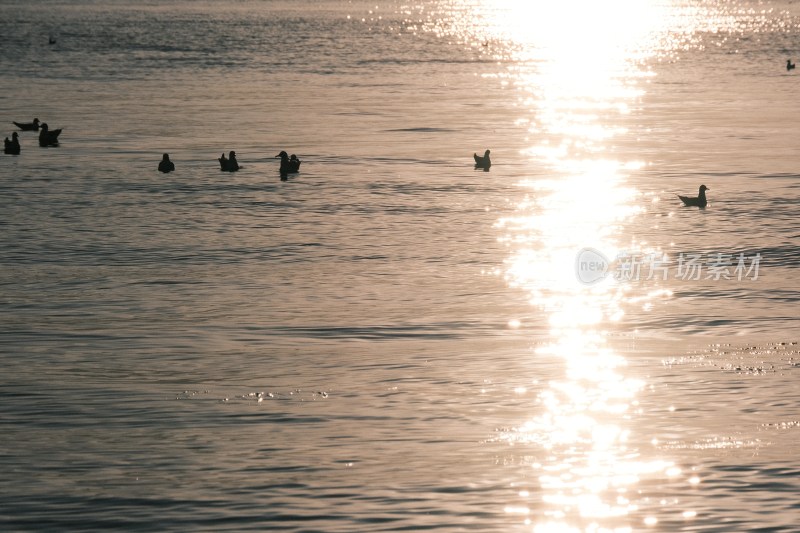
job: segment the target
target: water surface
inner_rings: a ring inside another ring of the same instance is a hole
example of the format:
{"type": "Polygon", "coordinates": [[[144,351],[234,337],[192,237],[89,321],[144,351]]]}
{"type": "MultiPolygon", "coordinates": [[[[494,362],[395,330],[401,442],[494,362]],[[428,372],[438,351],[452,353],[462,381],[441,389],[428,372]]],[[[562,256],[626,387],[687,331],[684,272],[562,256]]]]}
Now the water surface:
{"type": "Polygon", "coordinates": [[[797,172],[793,162],[798,127],[792,117],[797,77],[783,66],[794,53],[800,14],[794,4],[738,2],[623,2],[565,4],[433,1],[413,5],[295,1],[175,2],[1,2],[0,112],[10,136],[13,121],[40,119],[63,131],[59,148],[39,149],[33,133],[21,133],[22,155],[0,157],[0,362],[0,466],[0,523],[6,530],[555,531],[797,531],[797,344],[797,172]],[[604,281],[585,286],[575,274],[575,257],[588,246],[615,262],[604,281]],[[664,277],[614,279],[622,259],[665,256],[664,277]],[[275,154],[282,150],[300,155],[302,172],[282,183],[275,154]],[[675,194],[694,194],[701,182],[711,188],[706,210],[682,208],[675,194]],[[678,277],[680,258],[702,256],[700,280],[678,277]],[[737,277],[735,258],[760,254],[759,272],[737,277]],[[732,257],[727,279],[706,278],[717,254],[732,257]],[[235,149],[243,171],[220,173],[216,157],[235,149]],[[490,148],[494,164],[488,173],[472,169],[471,154],[490,148]],[[155,170],[163,152],[169,152],[178,170],[165,176],[155,170]]]}

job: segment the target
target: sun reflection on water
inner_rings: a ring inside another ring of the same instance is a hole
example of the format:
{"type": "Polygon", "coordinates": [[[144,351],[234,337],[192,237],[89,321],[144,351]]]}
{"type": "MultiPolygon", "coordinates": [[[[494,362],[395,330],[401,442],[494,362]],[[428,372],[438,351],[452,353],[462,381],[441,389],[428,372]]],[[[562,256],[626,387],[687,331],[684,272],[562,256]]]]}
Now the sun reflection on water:
{"type": "Polygon", "coordinates": [[[483,1],[470,2],[466,11],[476,27],[472,35],[486,43],[505,43],[494,48],[495,56],[512,64],[510,78],[523,95],[519,124],[527,124],[534,143],[525,152],[537,174],[518,183],[521,194],[514,215],[498,221],[497,226],[509,250],[506,273],[508,283],[528,293],[531,303],[548,320],[549,341],[536,351],[536,357],[551,358],[563,365],[563,377],[550,382],[539,395],[537,413],[505,436],[511,444],[538,447],[546,460],[533,465],[540,488],[537,501],[528,491],[505,509],[509,515],[518,515],[537,532],[574,531],[630,531],[636,525],[655,525],[654,517],[639,518],[634,525],[632,515],[638,512],[637,485],[644,476],[667,476],[677,467],[667,460],[645,457],[629,443],[637,407],[636,397],[645,384],[626,375],[626,360],[608,344],[606,331],[623,317],[626,303],[649,298],[648,294],[631,294],[631,288],[609,277],[591,286],[580,283],[575,270],[576,254],[585,247],[604,251],[610,258],[623,251],[642,252],[626,231],[640,210],[640,193],[627,182],[646,162],[626,160],[615,154],[614,143],[628,133],[625,123],[644,95],[644,82],[652,76],[641,60],[654,50],[668,20],[668,3],[642,0],[538,2],[483,1]]]}
{"type": "MultiPolygon", "coordinates": [[[[636,238],[636,219],[656,199],[631,185],[648,161],[635,160],[637,136],[643,134],[636,121],[654,73],[650,65],[678,60],[683,51],[736,38],[737,25],[763,25],[764,14],[733,2],[686,2],[679,0],[440,0],[425,29],[461,43],[481,56],[494,72],[475,73],[518,91],[516,125],[527,128],[528,145],[520,155],[528,161],[529,175],[517,183],[514,214],[497,221],[497,230],[508,249],[505,272],[508,283],[526,294],[549,334],[533,357],[556,362],[561,373],[542,388],[530,418],[502,435],[509,445],[525,447],[538,459],[530,465],[539,485],[518,492],[518,500],[507,503],[506,514],[537,532],[625,531],[661,525],[642,493],[645,483],[682,476],[680,468],[665,458],[652,455],[647,435],[637,435],[636,420],[643,413],[637,398],[647,384],[632,377],[625,357],[610,344],[608,331],[624,331],[625,309],[635,305],[647,312],[656,300],[672,296],[658,281],[636,285],[605,276],[590,285],[576,274],[576,259],[582,250],[599,251],[608,258],[653,254],[667,261],[667,255],[636,238]]],[[[508,327],[519,330],[523,322],[512,318],[508,327]]],[[[683,519],[694,519],[695,511],[684,511],[683,519]]],[[[687,483],[696,486],[701,480],[693,475],[687,483]]],[[[677,502],[658,502],[663,506],[675,506],[677,502]]]]}

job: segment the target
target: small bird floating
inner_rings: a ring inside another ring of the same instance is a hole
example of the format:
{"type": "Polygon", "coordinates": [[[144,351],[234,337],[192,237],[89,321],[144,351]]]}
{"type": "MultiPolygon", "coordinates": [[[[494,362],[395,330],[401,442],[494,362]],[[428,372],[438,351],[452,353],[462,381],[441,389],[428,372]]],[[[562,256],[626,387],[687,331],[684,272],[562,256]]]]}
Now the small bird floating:
{"type": "Polygon", "coordinates": [[[39,119],[35,117],[31,123],[21,123],[14,121],[12,121],[18,128],[24,131],[38,131],[40,126],[39,125],[39,119]]]}
{"type": "Polygon", "coordinates": [[[224,151],[218,161],[220,162],[221,170],[231,172],[239,171],[240,167],[236,158],[235,151],[230,151],[227,159],[224,153],[224,151]]]}
{"type": "Polygon", "coordinates": [[[795,64],[791,62],[791,59],[787,59],[786,67],[787,71],[789,71],[795,69],[795,64]]]}
{"type": "Polygon", "coordinates": [[[7,136],[4,140],[4,154],[16,155],[20,154],[21,149],[19,141],[17,132],[12,132],[12,138],[10,141],[7,136]]]}
{"type": "Polygon", "coordinates": [[[274,157],[282,159],[281,160],[279,172],[283,180],[290,174],[298,173],[301,162],[295,154],[289,155],[284,150],[274,157]]]}
{"type": "Polygon", "coordinates": [[[689,197],[677,195],[684,204],[686,206],[690,206],[704,208],[707,206],[707,201],[705,193],[709,189],[704,185],[699,186],[699,193],[698,197],[689,197]]]}
{"type": "Polygon", "coordinates": [[[158,166],[158,170],[163,173],[168,173],[175,170],[175,165],[170,159],[168,154],[164,153],[161,161],[158,166]]]}
{"type": "Polygon", "coordinates": [[[52,146],[57,146],[59,143],[58,138],[62,131],[62,129],[58,129],[50,131],[47,123],[42,123],[40,127],[39,138],[39,145],[43,147],[52,146]]]}
{"type": "Polygon", "coordinates": [[[301,162],[295,154],[291,154],[289,161],[289,172],[292,173],[298,173],[301,162]]]}
{"type": "Polygon", "coordinates": [[[477,155],[477,153],[474,153],[475,169],[482,169],[487,172],[491,166],[490,154],[490,150],[487,149],[482,157],[477,155]]]}

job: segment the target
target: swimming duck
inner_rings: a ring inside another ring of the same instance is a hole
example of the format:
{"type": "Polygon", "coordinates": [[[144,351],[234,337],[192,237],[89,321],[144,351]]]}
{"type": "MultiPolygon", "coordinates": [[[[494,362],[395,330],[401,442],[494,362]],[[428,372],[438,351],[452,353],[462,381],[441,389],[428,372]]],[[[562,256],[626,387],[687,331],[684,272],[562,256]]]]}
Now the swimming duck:
{"type": "Polygon", "coordinates": [[[239,171],[240,167],[237,160],[235,151],[230,151],[228,158],[228,171],[232,172],[239,171]]]}
{"type": "Polygon", "coordinates": [[[224,152],[220,158],[218,158],[221,166],[221,170],[230,172],[234,172],[239,170],[240,168],[236,159],[235,151],[230,151],[228,158],[226,158],[224,152]]]}
{"type": "Polygon", "coordinates": [[[31,123],[19,123],[15,121],[12,121],[17,127],[24,131],[39,131],[39,119],[35,117],[31,123]]]}
{"type": "Polygon", "coordinates": [[[280,158],[281,160],[279,171],[282,177],[284,177],[290,173],[298,173],[301,162],[294,153],[291,157],[285,151],[281,151],[275,158],[280,158]]]}
{"type": "Polygon", "coordinates": [[[47,123],[42,123],[40,127],[39,138],[39,142],[40,146],[44,147],[51,146],[55,146],[59,144],[58,138],[62,131],[62,129],[58,129],[50,131],[47,123]]]}
{"type": "Polygon", "coordinates": [[[786,68],[788,72],[789,71],[795,69],[795,64],[790,61],[792,60],[788,59],[787,60],[786,68]]]}
{"type": "Polygon", "coordinates": [[[17,132],[13,132],[11,141],[6,137],[4,141],[4,153],[7,154],[16,155],[20,154],[21,150],[17,132]]]}
{"type": "Polygon", "coordinates": [[[694,206],[702,208],[706,207],[708,202],[707,201],[705,193],[706,190],[710,190],[704,184],[699,187],[699,197],[688,197],[677,195],[681,200],[685,206],[694,206]]]}
{"type": "Polygon", "coordinates": [[[289,164],[289,172],[292,173],[298,173],[301,162],[295,154],[290,155],[289,164]]]}
{"type": "Polygon", "coordinates": [[[169,155],[166,153],[164,153],[161,162],[159,163],[158,170],[163,173],[167,173],[175,170],[175,166],[173,162],[169,159],[169,155]]]}
{"type": "Polygon", "coordinates": [[[487,149],[485,152],[483,157],[477,155],[477,153],[474,153],[475,167],[476,169],[480,168],[488,171],[491,166],[490,154],[490,150],[487,149]]]}

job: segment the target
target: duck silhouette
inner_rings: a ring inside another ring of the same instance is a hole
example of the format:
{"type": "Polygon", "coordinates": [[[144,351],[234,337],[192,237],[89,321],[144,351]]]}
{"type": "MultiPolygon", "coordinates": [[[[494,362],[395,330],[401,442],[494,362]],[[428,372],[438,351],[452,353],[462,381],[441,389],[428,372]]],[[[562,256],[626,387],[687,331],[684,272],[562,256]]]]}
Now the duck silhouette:
{"type": "Polygon", "coordinates": [[[6,137],[4,141],[4,153],[7,154],[16,155],[20,154],[21,149],[19,141],[17,132],[13,132],[11,141],[6,137]]]}
{"type": "Polygon", "coordinates": [[[58,129],[50,131],[47,123],[42,123],[40,127],[39,138],[39,145],[43,147],[52,146],[57,146],[59,143],[58,138],[62,131],[62,129],[58,129]]]}
{"type": "Polygon", "coordinates": [[[161,161],[158,166],[158,170],[163,173],[167,173],[175,170],[175,165],[170,159],[168,154],[164,153],[161,161]]]}
{"type": "Polygon", "coordinates": [[[703,208],[707,207],[707,201],[705,193],[706,190],[710,190],[704,185],[699,186],[699,193],[698,197],[689,197],[678,195],[679,199],[683,202],[685,206],[691,206],[703,208]]]}
{"type": "Polygon", "coordinates": [[[222,171],[234,172],[240,169],[236,156],[235,151],[230,151],[227,159],[224,153],[224,151],[218,160],[220,163],[222,171]]]}
{"type": "Polygon", "coordinates": [[[790,61],[792,60],[788,59],[787,60],[786,67],[787,71],[789,71],[795,69],[795,64],[790,61]]]}
{"type": "Polygon", "coordinates": [[[21,123],[14,121],[12,121],[18,128],[24,131],[38,131],[40,126],[39,125],[39,119],[35,117],[31,123],[21,123]]]}
{"type": "Polygon", "coordinates": [[[488,171],[491,166],[490,154],[490,150],[487,149],[482,157],[477,155],[477,153],[473,153],[475,164],[475,169],[482,169],[488,171]]]}
{"type": "Polygon", "coordinates": [[[290,155],[289,164],[289,173],[298,173],[299,171],[300,166],[301,162],[295,154],[290,155]]]}
{"type": "Polygon", "coordinates": [[[301,162],[294,153],[290,158],[286,151],[282,151],[274,157],[281,159],[279,170],[282,179],[286,179],[287,175],[299,172],[299,169],[301,162]]]}

